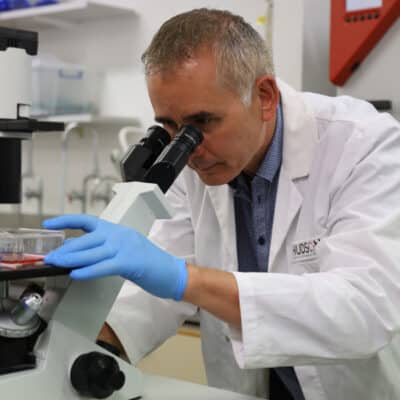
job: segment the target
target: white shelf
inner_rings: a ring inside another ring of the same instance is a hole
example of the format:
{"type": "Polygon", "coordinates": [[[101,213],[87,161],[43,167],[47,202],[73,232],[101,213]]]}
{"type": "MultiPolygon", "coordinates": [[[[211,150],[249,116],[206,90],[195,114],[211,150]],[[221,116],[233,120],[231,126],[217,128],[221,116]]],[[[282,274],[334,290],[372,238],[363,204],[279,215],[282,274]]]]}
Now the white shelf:
{"type": "Polygon", "coordinates": [[[38,120],[43,121],[62,122],[66,124],[71,123],[76,123],[80,125],[95,125],[102,126],[106,125],[115,126],[127,126],[140,127],[141,125],[140,120],[136,118],[113,116],[105,116],[90,114],[68,114],[66,115],[56,115],[43,118],[36,117],[38,120]]]}
{"type": "Polygon", "coordinates": [[[103,0],[67,0],[58,4],[0,12],[0,25],[24,27],[26,29],[35,29],[54,26],[60,28],[66,28],[75,26],[91,20],[96,20],[104,18],[134,16],[138,16],[132,7],[128,7],[117,1],[103,0]]]}

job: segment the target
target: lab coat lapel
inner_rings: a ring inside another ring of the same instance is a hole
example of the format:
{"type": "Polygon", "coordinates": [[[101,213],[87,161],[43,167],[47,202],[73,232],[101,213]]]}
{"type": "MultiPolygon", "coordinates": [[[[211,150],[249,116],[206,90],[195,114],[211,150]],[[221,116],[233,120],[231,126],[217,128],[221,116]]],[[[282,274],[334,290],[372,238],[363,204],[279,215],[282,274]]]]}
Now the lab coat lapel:
{"type": "Polygon", "coordinates": [[[273,228],[270,247],[268,272],[273,272],[274,268],[274,263],[277,254],[285,240],[292,223],[301,207],[302,201],[302,197],[295,184],[290,177],[286,169],[282,167],[281,169],[278,190],[276,198],[276,202],[274,216],[273,228]]]}
{"type": "Polygon", "coordinates": [[[274,271],[274,262],[279,251],[286,239],[289,231],[294,220],[301,207],[302,201],[302,197],[296,186],[296,180],[307,177],[311,166],[318,137],[316,121],[310,109],[307,105],[302,94],[294,90],[282,82],[278,81],[282,101],[283,111],[283,149],[282,164],[280,174],[274,215],[273,230],[271,240],[269,260],[269,271],[274,271]]]}
{"type": "Polygon", "coordinates": [[[221,186],[208,186],[207,188],[218,222],[222,240],[223,250],[223,265],[219,266],[223,270],[238,270],[237,263],[238,265],[236,247],[236,225],[235,221],[233,196],[229,185],[223,185],[221,186]]]}

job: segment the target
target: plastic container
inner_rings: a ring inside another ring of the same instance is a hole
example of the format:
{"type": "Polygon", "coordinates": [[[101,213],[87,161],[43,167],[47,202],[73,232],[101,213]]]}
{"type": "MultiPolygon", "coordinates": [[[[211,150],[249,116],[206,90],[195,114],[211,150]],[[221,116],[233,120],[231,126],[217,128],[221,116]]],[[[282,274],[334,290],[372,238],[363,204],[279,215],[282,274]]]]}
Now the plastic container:
{"type": "Polygon", "coordinates": [[[81,65],[69,64],[53,58],[40,58],[36,57],[33,61],[32,80],[32,101],[31,116],[43,116],[69,114],[92,113],[96,114],[99,94],[100,80],[100,76],[98,72],[90,70],[81,65]]]}
{"type": "Polygon", "coordinates": [[[42,260],[46,254],[60,246],[63,242],[65,238],[65,233],[62,231],[47,230],[20,228],[16,229],[6,228],[0,228],[0,264],[24,264],[36,262],[42,260]]]}
{"type": "Polygon", "coordinates": [[[10,8],[9,0],[0,0],[0,12],[4,11],[8,11],[10,8]]]}
{"type": "Polygon", "coordinates": [[[8,0],[9,9],[17,9],[34,7],[39,6],[55,4],[59,3],[59,0],[8,0]]]}

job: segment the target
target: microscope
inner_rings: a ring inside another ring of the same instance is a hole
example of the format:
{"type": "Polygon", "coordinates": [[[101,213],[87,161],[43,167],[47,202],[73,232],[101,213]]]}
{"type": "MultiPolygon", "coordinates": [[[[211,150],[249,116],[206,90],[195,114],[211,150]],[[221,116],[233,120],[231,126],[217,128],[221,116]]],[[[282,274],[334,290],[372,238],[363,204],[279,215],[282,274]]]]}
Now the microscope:
{"type": "MultiPolygon", "coordinates": [[[[0,262],[0,396],[7,399],[56,400],[95,399],[128,400],[192,399],[197,400],[211,398],[218,400],[249,400],[254,398],[247,396],[171,379],[142,374],[139,370],[96,343],[97,336],[124,282],[121,277],[110,277],[86,281],[72,281],[68,276],[69,270],[36,262],[12,269],[2,268],[0,262]]],[[[183,126],[172,140],[167,132],[159,126],[153,126],[139,143],[131,147],[121,162],[121,171],[124,181],[113,186],[114,197],[99,217],[112,222],[125,225],[147,235],[155,219],[169,218],[174,214],[163,196],[186,164],[190,155],[202,141],[202,133],[192,126],[183,126]]],[[[30,96],[31,57],[37,53],[38,37],[36,33],[24,31],[0,28],[0,80],[2,91],[0,98],[0,163],[3,174],[0,183],[0,203],[19,203],[21,199],[21,140],[30,140],[34,131],[52,131],[63,130],[64,124],[37,121],[29,118],[30,96]]]]}
{"type": "MultiPolygon", "coordinates": [[[[42,400],[92,398],[129,399],[140,398],[143,391],[142,375],[137,369],[96,344],[96,338],[123,283],[122,279],[118,277],[81,282],[69,280],[67,269],[53,267],[37,262],[31,265],[25,264],[20,268],[8,269],[0,267],[0,393],[3,398],[42,400]]],[[[167,218],[171,216],[171,211],[164,201],[162,192],[167,190],[186,163],[189,156],[202,139],[201,133],[192,127],[184,127],[170,144],[169,134],[160,127],[152,127],[139,144],[134,146],[122,162],[122,170],[126,181],[134,181],[115,185],[115,196],[100,217],[135,228],[143,234],[147,234],[155,218],[167,218]]],[[[21,140],[30,140],[34,131],[55,131],[64,129],[64,124],[30,120],[31,56],[37,54],[38,44],[38,33],[0,28],[0,79],[2,90],[0,98],[0,164],[3,174],[0,184],[0,203],[19,203],[21,199],[21,140]]]]}

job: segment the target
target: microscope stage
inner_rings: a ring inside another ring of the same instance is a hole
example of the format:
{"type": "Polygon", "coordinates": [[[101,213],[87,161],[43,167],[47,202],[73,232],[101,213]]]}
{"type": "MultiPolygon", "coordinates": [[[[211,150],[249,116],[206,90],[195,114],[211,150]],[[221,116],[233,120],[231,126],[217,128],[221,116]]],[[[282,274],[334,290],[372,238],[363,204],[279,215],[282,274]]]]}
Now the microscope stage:
{"type": "Polygon", "coordinates": [[[56,267],[45,264],[41,262],[30,264],[26,264],[22,265],[17,268],[9,268],[8,266],[4,266],[4,264],[0,264],[0,281],[6,281],[22,279],[26,279],[43,277],[54,276],[67,275],[72,270],[68,268],[64,268],[56,267]]]}

